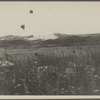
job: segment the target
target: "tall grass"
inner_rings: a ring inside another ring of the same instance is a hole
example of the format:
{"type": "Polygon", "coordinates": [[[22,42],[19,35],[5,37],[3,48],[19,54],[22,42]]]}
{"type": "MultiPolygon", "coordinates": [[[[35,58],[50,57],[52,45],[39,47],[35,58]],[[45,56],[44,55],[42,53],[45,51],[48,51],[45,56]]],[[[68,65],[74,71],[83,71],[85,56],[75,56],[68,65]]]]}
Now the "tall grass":
{"type": "Polygon", "coordinates": [[[74,46],[76,47],[62,48],[58,47],[54,48],[45,48],[43,52],[35,52],[33,53],[32,51],[26,55],[25,53],[18,55],[19,54],[15,55],[15,54],[7,56],[8,57],[7,60],[15,64],[13,65],[15,66],[5,67],[1,67],[0,70],[0,77],[1,75],[0,82],[0,94],[9,94],[24,95],[22,94],[31,95],[90,95],[94,94],[99,95],[100,93],[100,71],[99,73],[100,67],[99,68],[100,64],[99,60],[100,58],[100,53],[99,49],[100,47],[96,46],[92,46],[78,47],[74,46]]]}

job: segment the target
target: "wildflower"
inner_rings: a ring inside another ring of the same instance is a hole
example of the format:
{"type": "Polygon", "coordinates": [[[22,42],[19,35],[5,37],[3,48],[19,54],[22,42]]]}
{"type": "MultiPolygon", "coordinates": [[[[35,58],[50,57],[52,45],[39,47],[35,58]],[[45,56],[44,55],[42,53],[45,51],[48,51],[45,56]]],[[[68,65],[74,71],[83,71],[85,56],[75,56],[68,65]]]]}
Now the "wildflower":
{"type": "Polygon", "coordinates": [[[68,87],[71,88],[70,84],[68,87]]]}
{"type": "Polygon", "coordinates": [[[16,82],[14,78],[12,81],[14,84],[16,82]]]}
{"type": "Polygon", "coordinates": [[[99,75],[94,75],[94,78],[97,78],[98,76],[99,75]]]}
{"type": "Polygon", "coordinates": [[[85,69],[85,71],[88,71],[93,72],[97,70],[93,67],[94,66],[89,65],[87,65],[85,69]]]}
{"type": "Polygon", "coordinates": [[[34,61],[35,64],[37,64],[37,61],[34,61]]]}
{"type": "Polygon", "coordinates": [[[25,91],[25,94],[30,94],[30,92],[29,91],[25,91]]]}
{"type": "Polygon", "coordinates": [[[73,63],[73,66],[76,67],[76,65],[77,64],[73,63]]]}
{"type": "Polygon", "coordinates": [[[38,72],[41,72],[43,68],[44,67],[38,67],[38,72]]]}
{"type": "Polygon", "coordinates": [[[74,89],[76,87],[72,86],[71,89],[74,89]]]}
{"type": "Polygon", "coordinates": [[[75,92],[72,94],[77,94],[75,92]]]}
{"type": "Polygon", "coordinates": [[[66,68],[65,73],[68,74],[73,74],[74,73],[72,69],[70,68],[66,68]]]}
{"type": "Polygon", "coordinates": [[[22,84],[16,84],[18,85],[13,87],[15,88],[22,86],[20,85],[22,84]]]}
{"type": "Polygon", "coordinates": [[[18,95],[18,93],[15,93],[15,95],[18,95]]]}
{"type": "Polygon", "coordinates": [[[99,92],[100,90],[99,89],[95,89],[97,90],[94,90],[94,92],[99,92]]]}
{"type": "Polygon", "coordinates": [[[49,67],[47,66],[40,66],[42,67],[38,67],[38,72],[40,72],[47,71],[45,70],[49,67]]]}
{"type": "Polygon", "coordinates": [[[49,66],[40,66],[42,67],[38,67],[37,71],[38,69],[38,77],[40,78],[41,75],[42,77],[43,72],[46,72],[48,67],[49,66]]]}
{"type": "Polygon", "coordinates": [[[64,90],[64,88],[61,88],[61,90],[64,90]]]}
{"type": "Polygon", "coordinates": [[[33,70],[35,67],[36,66],[33,66],[33,70]]]}
{"type": "Polygon", "coordinates": [[[73,62],[69,62],[68,66],[72,66],[76,67],[76,64],[73,62]]]}
{"type": "Polygon", "coordinates": [[[29,79],[29,83],[30,82],[33,80],[29,79]]]}
{"type": "Polygon", "coordinates": [[[21,86],[21,84],[17,84],[17,86],[21,86]]]}
{"type": "Polygon", "coordinates": [[[4,72],[0,72],[0,74],[4,74],[4,72]]]}
{"type": "Polygon", "coordinates": [[[64,75],[63,78],[66,78],[67,76],[68,75],[64,75]]]}
{"type": "Polygon", "coordinates": [[[64,91],[67,92],[68,92],[68,90],[64,91]]]}
{"type": "Polygon", "coordinates": [[[0,61],[0,66],[2,63],[2,61],[0,61]]]}
{"type": "Polygon", "coordinates": [[[100,79],[100,77],[97,78],[100,79]]]}
{"type": "Polygon", "coordinates": [[[95,68],[91,68],[91,71],[95,71],[96,69],[95,68]]]}
{"type": "Polygon", "coordinates": [[[86,53],[84,52],[80,52],[81,55],[86,55],[86,53]]]}
{"type": "Polygon", "coordinates": [[[74,63],[71,62],[69,62],[68,66],[70,66],[74,63]]]}
{"type": "Polygon", "coordinates": [[[6,70],[6,72],[9,72],[9,70],[6,70]]]}
{"type": "Polygon", "coordinates": [[[48,68],[48,66],[45,66],[43,67],[48,68]]]}

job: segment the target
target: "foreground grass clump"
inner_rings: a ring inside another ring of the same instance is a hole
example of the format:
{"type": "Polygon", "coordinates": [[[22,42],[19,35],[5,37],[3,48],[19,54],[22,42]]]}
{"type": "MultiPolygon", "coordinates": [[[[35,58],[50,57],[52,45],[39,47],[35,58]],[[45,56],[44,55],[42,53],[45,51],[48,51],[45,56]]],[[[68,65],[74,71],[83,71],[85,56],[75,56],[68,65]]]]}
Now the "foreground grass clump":
{"type": "Polygon", "coordinates": [[[10,95],[11,94],[22,95],[26,94],[27,95],[80,95],[84,94],[86,95],[90,95],[94,94],[95,95],[99,95],[100,93],[100,66],[99,58],[100,60],[100,53],[98,48],[90,47],[86,47],[84,48],[80,47],[76,47],[74,48],[70,48],[69,53],[65,53],[67,52],[67,49],[63,48],[65,49],[61,51],[57,51],[57,49],[47,49],[48,53],[31,53],[27,55],[9,55],[8,60],[7,58],[8,61],[14,63],[12,64],[14,65],[2,67],[1,65],[0,72],[0,94],[6,94],[10,95]]]}

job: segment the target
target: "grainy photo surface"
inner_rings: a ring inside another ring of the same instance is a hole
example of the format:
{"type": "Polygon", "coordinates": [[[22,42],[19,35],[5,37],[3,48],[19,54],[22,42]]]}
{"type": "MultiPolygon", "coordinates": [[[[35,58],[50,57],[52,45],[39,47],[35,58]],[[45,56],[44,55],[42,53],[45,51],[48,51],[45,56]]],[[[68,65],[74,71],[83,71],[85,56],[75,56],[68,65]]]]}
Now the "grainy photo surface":
{"type": "Polygon", "coordinates": [[[0,95],[67,95],[100,95],[100,2],[0,2],[0,95]]]}

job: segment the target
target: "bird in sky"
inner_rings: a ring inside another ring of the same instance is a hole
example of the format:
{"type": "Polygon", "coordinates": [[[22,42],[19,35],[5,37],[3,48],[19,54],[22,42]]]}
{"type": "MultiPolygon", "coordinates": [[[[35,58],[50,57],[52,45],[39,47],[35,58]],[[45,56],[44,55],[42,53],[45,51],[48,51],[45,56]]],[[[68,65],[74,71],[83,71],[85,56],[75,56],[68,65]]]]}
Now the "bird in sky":
{"type": "Polygon", "coordinates": [[[33,10],[28,11],[32,14],[33,14],[33,10]]]}
{"type": "Polygon", "coordinates": [[[24,30],[25,30],[25,25],[21,25],[20,27],[24,30]]]}
{"type": "MultiPolygon", "coordinates": [[[[21,25],[20,27],[24,30],[25,30],[25,25],[21,25]]],[[[33,10],[28,11],[32,14],[33,14],[33,10]]]]}

